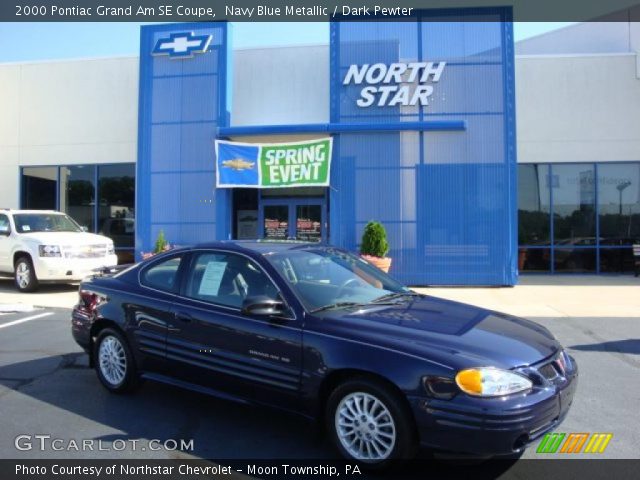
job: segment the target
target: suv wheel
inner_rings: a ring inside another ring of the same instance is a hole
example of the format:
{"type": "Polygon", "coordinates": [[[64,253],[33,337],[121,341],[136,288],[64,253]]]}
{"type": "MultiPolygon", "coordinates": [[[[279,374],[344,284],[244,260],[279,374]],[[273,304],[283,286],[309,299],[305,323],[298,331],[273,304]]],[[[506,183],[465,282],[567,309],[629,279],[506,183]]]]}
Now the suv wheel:
{"type": "Polygon", "coordinates": [[[335,444],[344,457],[374,467],[381,467],[393,460],[412,458],[415,453],[417,445],[412,421],[401,400],[396,394],[378,382],[363,378],[345,382],[336,388],[328,398],[326,416],[327,427],[335,444]]]}
{"type": "Polygon", "coordinates": [[[38,282],[32,262],[30,258],[26,256],[22,256],[16,261],[14,269],[14,277],[16,288],[21,292],[32,292],[38,289],[38,282]]]}
{"type": "Polygon", "coordinates": [[[123,335],[119,332],[111,328],[104,328],[99,334],[95,342],[93,350],[93,360],[99,380],[105,388],[114,393],[121,393],[133,390],[137,385],[137,375],[134,360],[129,347],[123,335]]]}

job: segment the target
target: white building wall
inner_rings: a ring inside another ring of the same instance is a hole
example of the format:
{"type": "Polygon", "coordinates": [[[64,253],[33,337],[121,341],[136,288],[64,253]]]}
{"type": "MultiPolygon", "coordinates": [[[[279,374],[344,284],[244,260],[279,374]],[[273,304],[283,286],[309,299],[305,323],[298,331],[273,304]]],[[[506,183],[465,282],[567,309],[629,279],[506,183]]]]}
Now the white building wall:
{"type": "Polygon", "coordinates": [[[516,106],[518,161],[522,163],[539,162],[588,162],[640,160],[640,80],[636,75],[636,55],[632,54],[605,55],[542,56],[520,57],[516,59],[516,106]]]}
{"type": "Polygon", "coordinates": [[[137,155],[138,57],[126,57],[0,65],[0,166],[2,185],[0,189],[0,207],[18,208],[19,204],[19,166],[135,162],[137,155]]]}
{"type": "MultiPolygon", "coordinates": [[[[0,65],[0,207],[19,207],[19,166],[120,162],[135,162],[137,137],[138,57],[114,58],[0,65]]],[[[636,54],[619,54],[546,56],[521,56],[516,58],[517,128],[518,162],[575,162],[640,160],[640,81],[636,74],[636,54]]],[[[329,46],[312,46],[242,50],[234,52],[232,125],[251,125],[324,123],[329,121],[329,46]]]]}
{"type": "Polygon", "coordinates": [[[515,48],[516,55],[590,54],[607,53],[627,53],[632,51],[631,39],[636,35],[637,22],[630,22],[614,21],[612,22],[589,22],[572,25],[523,40],[516,43],[515,48]]]}

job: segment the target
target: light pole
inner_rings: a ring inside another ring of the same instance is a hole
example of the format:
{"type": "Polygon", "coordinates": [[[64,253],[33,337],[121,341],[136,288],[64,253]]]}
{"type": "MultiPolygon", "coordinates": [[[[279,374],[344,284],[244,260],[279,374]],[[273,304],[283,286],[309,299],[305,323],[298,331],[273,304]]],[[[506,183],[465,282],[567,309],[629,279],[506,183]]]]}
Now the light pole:
{"type": "Polygon", "coordinates": [[[627,180],[625,180],[617,185],[616,187],[619,192],[619,212],[620,218],[622,215],[622,193],[625,189],[631,185],[631,181],[627,180]]]}

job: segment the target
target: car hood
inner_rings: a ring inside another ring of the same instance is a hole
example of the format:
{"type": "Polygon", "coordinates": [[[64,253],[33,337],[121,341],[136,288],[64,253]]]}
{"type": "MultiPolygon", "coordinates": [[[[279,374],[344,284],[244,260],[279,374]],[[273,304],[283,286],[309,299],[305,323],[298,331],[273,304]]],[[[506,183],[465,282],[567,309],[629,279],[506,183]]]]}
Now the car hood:
{"type": "Polygon", "coordinates": [[[26,240],[41,244],[68,246],[77,246],[112,243],[111,239],[104,236],[85,232],[39,232],[25,233],[21,234],[21,237],[26,240]]]}
{"type": "Polygon", "coordinates": [[[331,310],[320,314],[316,327],[328,334],[339,336],[412,354],[455,368],[468,368],[474,366],[495,366],[501,368],[511,368],[530,365],[550,356],[559,350],[560,345],[550,332],[544,327],[528,320],[460,303],[428,296],[423,296],[393,305],[374,306],[348,310],[331,310]]]}

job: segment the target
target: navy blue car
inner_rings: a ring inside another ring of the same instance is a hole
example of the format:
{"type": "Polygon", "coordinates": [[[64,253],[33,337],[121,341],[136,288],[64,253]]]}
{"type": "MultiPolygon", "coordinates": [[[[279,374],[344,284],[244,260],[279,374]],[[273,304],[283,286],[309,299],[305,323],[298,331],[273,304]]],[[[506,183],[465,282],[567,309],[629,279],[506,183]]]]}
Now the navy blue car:
{"type": "Polygon", "coordinates": [[[577,382],[577,365],[546,328],[524,319],[413,292],[362,259],[343,250],[316,244],[253,242],[219,242],[166,252],[111,276],[96,276],[80,284],[80,300],[72,315],[72,331],[77,342],[87,351],[102,385],[116,394],[133,389],[140,378],[156,380],[235,400],[289,410],[323,422],[339,451],[348,459],[377,465],[414,456],[419,446],[485,456],[517,453],[562,421],[570,408],[577,382]]]}

